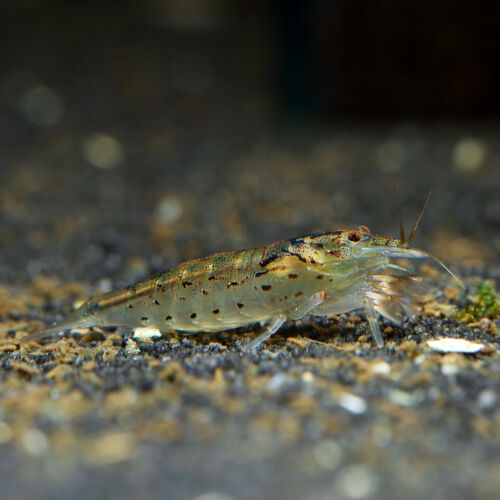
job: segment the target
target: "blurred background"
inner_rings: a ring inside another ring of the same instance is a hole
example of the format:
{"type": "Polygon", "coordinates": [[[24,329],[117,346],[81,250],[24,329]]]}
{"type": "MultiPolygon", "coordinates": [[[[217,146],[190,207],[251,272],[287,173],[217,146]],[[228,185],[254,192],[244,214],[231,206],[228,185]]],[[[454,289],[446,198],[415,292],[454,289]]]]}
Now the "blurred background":
{"type": "MultiPolygon", "coordinates": [[[[1,321],[54,321],[76,300],[126,285],[177,263],[214,252],[263,245],[281,239],[331,228],[367,225],[376,233],[399,235],[398,204],[410,229],[430,188],[434,193],[414,242],[475,279],[500,279],[500,36],[500,2],[460,0],[337,0],[285,1],[173,0],[113,1],[3,0],[0,4],[0,312],[1,321]]],[[[400,446],[383,448],[392,429],[372,406],[337,411],[320,432],[313,418],[308,428],[286,401],[271,396],[264,402],[284,422],[296,422],[300,431],[273,455],[261,440],[257,452],[250,441],[233,440],[231,458],[244,449],[253,457],[237,466],[214,450],[233,432],[252,430],[248,423],[264,404],[260,399],[238,400],[252,364],[239,357],[221,364],[232,395],[246,412],[241,418],[211,410],[199,393],[184,398],[173,411],[181,437],[162,436],[171,444],[134,455],[129,447],[105,459],[122,469],[101,468],[103,456],[91,454],[83,473],[78,463],[81,441],[101,440],[94,430],[130,431],[131,424],[121,416],[121,399],[110,413],[97,417],[109,395],[122,388],[146,398],[151,387],[175,386],[175,377],[160,381],[144,363],[123,357],[135,366],[117,374],[101,358],[99,377],[80,380],[80,365],[72,365],[76,381],[67,392],[97,404],[94,416],[67,418],[67,436],[78,436],[63,461],[36,461],[61,445],[51,432],[62,427],[44,392],[41,403],[29,408],[26,427],[20,405],[0,406],[14,432],[0,426],[0,443],[15,439],[21,454],[0,454],[3,487],[15,497],[15,478],[27,484],[25,491],[49,498],[85,498],[89,483],[102,492],[176,492],[173,498],[190,498],[217,486],[220,470],[226,470],[225,485],[235,498],[252,498],[252,487],[280,494],[284,477],[289,498],[330,498],[326,495],[306,496],[315,488],[317,476],[292,461],[311,445],[325,485],[342,459],[376,464],[374,469],[345,469],[337,490],[339,499],[369,497],[377,480],[380,498],[423,498],[441,490],[456,498],[491,498],[500,467],[492,452],[487,415],[474,437],[466,436],[469,394],[451,384],[451,406],[431,406],[412,420],[406,399],[394,413],[394,422],[402,422],[400,446]],[[357,430],[374,422],[372,446],[357,430]],[[201,437],[189,430],[191,411],[205,423],[193,423],[201,437]],[[433,428],[434,441],[420,441],[419,434],[433,428]],[[156,489],[152,485],[158,476],[172,479],[156,489]]],[[[212,378],[215,361],[194,343],[178,354],[191,378],[183,391],[212,378]]],[[[374,387],[366,381],[352,390],[368,401],[385,395],[386,384],[374,387]]],[[[278,355],[258,366],[264,374],[294,366],[285,353],[286,368],[277,367],[278,355]]],[[[32,393],[22,369],[13,383],[21,395],[32,393]]],[[[492,389],[477,412],[492,412],[497,397],[492,389]]],[[[338,376],[333,370],[329,380],[354,385],[351,372],[338,376]]],[[[483,386],[471,377],[468,387],[474,396],[483,386]]],[[[134,422],[141,428],[143,415],[138,404],[134,422]]],[[[163,423],[163,406],[150,411],[163,423]]],[[[155,442],[157,425],[155,420],[148,431],[155,442]]],[[[202,498],[216,500],[232,498],[218,495],[202,498]]],[[[14,368],[0,361],[5,373],[14,368]]]]}
{"type": "Polygon", "coordinates": [[[500,6],[495,2],[337,1],[287,2],[277,1],[231,2],[220,0],[147,0],[142,2],[52,1],[3,1],[0,7],[0,169],[1,237],[0,279],[10,282],[46,273],[95,280],[103,275],[121,277],[123,282],[202,253],[266,244],[274,240],[339,225],[367,224],[376,232],[397,233],[397,191],[408,225],[412,224],[428,190],[433,187],[434,196],[421,228],[441,257],[473,262],[498,252],[500,219],[498,118],[500,111],[500,70],[496,61],[500,46],[497,34],[500,6]],[[135,270],[122,274],[132,256],[146,258],[142,263],[135,259],[135,270]]]}

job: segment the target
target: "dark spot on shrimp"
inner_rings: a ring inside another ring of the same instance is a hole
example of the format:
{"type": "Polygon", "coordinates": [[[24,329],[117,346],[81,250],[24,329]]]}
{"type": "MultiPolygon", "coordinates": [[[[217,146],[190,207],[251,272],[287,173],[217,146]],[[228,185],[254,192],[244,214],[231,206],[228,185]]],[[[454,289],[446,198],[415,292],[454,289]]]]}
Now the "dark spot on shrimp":
{"type": "Polygon", "coordinates": [[[244,307],[244,304],[239,302],[237,303],[237,307],[241,309],[242,308],[244,307]]]}
{"type": "Polygon", "coordinates": [[[220,313],[220,310],[219,309],[215,309],[211,312],[216,315],[220,313]]]}
{"type": "Polygon", "coordinates": [[[257,272],[255,275],[256,278],[259,277],[266,275],[269,271],[270,270],[265,270],[267,271],[257,272]]]}
{"type": "Polygon", "coordinates": [[[227,286],[228,289],[232,287],[230,286],[239,286],[240,283],[235,281],[232,281],[228,283],[227,286]]]}
{"type": "Polygon", "coordinates": [[[197,316],[197,314],[193,312],[190,316],[191,319],[195,319],[197,316]]]}
{"type": "Polygon", "coordinates": [[[185,301],[187,299],[184,297],[179,297],[180,302],[181,301],[185,301]]]}
{"type": "Polygon", "coordinates": [[[303,296],[304,294],[301,290],[299,293],[298,291],[295,295],[295,297],[298,297],[296,298],[303,296]]]}
{"type": "Polygon", "coordinates": [[[133,309],[133,304],[130,303],[126,306],[130,309],[133,309]]]}
{"type": "Polygon", "coordinates": [[[192,285],[192,282],[187,281],[183,281],[182,284],[183,288],[185,288],[192,285]]]}
{"type": "Polygon", "coordinates": [[[298,278],[298,275],[294,273],[290,273],[289,275],[288,273],[288,278],[290,279],[294,279],[298,278]]]}
{"type": "Polygon", "coordinates": [[[323,275],[319,275],[315,278],[318,280],[320,280],[324,279],[324,276],[323,275]]]}
{"type": "Polygon", "coordinates": [[[262,285],[261,287],[263,291],[267,291],[271,290],[272,286],[270,285],[262,285]]]}
{"type": "Polygon", "coordinates": [[[216,280],[216,277],[214,276],[209,276],[208,279],[210,281],[216,280]]]}
{"type": "Polygon", "coordinates": [[[204,296],[209,295],[209,292],[204,289],[201,290],[201,291],[204,296]]]}
{"type": "Polygon", "coordinates": [[[160,302],[156,299],[155,298],[154,303],[155,305],[160,306],[160,302]]]}
{"type": "Polygon", "coordinates": [[[284,300],[288,300],[288,296],[284,296],[284,300]]]}
{"type": "Polygon", "coordinates": [[[165,321],[169,321],[173,319],[174,318],[170,315],[167,315],[165,319],[165,321]]]}
{"type": "Polygon", "coordinates": [[[142,322],[148,321],[149,318],[144,316],[142,318],[141,316],[141,321],[144,321],[142,322]]]}

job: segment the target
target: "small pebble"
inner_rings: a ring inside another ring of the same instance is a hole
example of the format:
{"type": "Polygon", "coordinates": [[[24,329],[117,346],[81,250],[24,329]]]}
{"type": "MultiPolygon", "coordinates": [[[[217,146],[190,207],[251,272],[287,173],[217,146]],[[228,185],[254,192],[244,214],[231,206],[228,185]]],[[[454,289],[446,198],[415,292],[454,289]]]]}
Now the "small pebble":
{"type": "Polygon", "coordinates": [[[415,406],[419,403],[424,399],[425,395],[422,390],[417,390],[411,393],[397,389],[390,390],[389,397],[390,401],[399,405],[410,408],[415,406]]]}
{"type": "Polygon", "coordinates": [[[106,170],[118,167],[123,160],[123,148],[120,142],[114,137],[108,134],[94,133],[84,139],[81,150],[84,157],[89,163],[98,168],[106,170]]]}
{"type": "Polygon", "coordinates": [[[366,404],[365,400],[358,396],[353,394],[347,393],[343,393],[339,399],[339,403],[343,408],[351,413],[356,414],[363,414],[366,410],[366,404]]]}
{"type": "Polygon", "coordinates": [[[486,331],[490,330],[492,323],[492,322],[489,318],[483,317],[479,322],[479,328],[480,326],[481,330],[486,331]]]}
{"type": "Polygon", "coordinates": [[[129,354],[136,354],[140,353],[140,348],[138,347],[136,342],[130,338],[126,340],[125,351],[129,354]]]}
{"type": "Polygon", "coordinates": [[[136,327],[138,328],[134,328],[134,338],[143,339],[147,339],[157,337],[161,337],[162,335],[161,331],[159,329],[152,327],[136,327]]]}
{"type": "Polygon", "coordinates": [[[443,363],[441,366],[441,371],[443,375],[447,376],[451,376],[455,375],[460,371],[460,367],[456,364],[448,363],[443,363]]]}
{"type": "Polygon", "coordinates": [[[379,375],[389,375],[391,372],[391,368],[389,364],[387,362],[383,361],[380,361],[376,362],[371,365],[371,369],[372,373],[379,375]]]}
{"type": "Polygon", "coordinates": [[[155,213],[155,217],[158,223],[167,225],[172,224],[180,220],[184,212],[184,208],[182,203],[180,199],[174,196],[166,196],[161,199],[156,208],[155,213]]]}
{"type": "Polygon", "coordinates": [[[475,353],[479,351],[484,348],[484,345],[479,343],[469,341],[465,339],[447,338],[440,339],[432,340],[427,341],[428,346],[433,350],[445,353],[449,352],[466,353],[475,353]]]}
{"type": "Polygon", "coordinates": [[[314,446],[313,451],[313,457],[318,466],[325,470],[334,470],[340,465],[343,455],[342,449],[337,442],[331,439],[327,439],[321,441],[314,446]]]}
{"type": "Polygon", "coordinates": [[[338,477],[336,483],[338,489],[343,496],[354,499],[372,497],[378,489],[378,478],[372,470],[362,465],[351,465],[339,470],[338,477]]]}
{"type": "Polygon", "coordinates": [[[486,390],[481,391],[478,397],[477,403],[480,408],[483,409],[493,408],[497,401],[497,395],[494,391],[489,389],[484,389],[486,390]]]}
{"type": "Polygon", "coordinates": [[[35,456],[39,456],[43,455],[47,452],[49,447],[49,443],[47,437],[44,432],[40,430],[35,428],[31,428],[25,432],[22,436],[21,441],[23,447],[25,451],[31,455],[35,456]]]}
{"type": "Polygon", "coordinates": [[[483,164],[487,154],[487,148],[484,142],[475,138],[463,138],[454,146],[452,154],[454,167],[458,170],[465,172],[473,172],[479,170],[483,164]]]}
{"type": "Polygon", "coordinates": [[[275,391],[277,390],[285,384],[287,380],[287,376],[281,373],[277,373],[277,374],[273,376],[270,380],[268,384],[268,389],[271,391],[275,391]]]}
{"type": "Polygon", "coordinates": [[[113,283],[111,279],[107,278],[103,278],[98,281],[95,292],[97,294],[102,294],[107,293],[113,290],[113,283]]]}

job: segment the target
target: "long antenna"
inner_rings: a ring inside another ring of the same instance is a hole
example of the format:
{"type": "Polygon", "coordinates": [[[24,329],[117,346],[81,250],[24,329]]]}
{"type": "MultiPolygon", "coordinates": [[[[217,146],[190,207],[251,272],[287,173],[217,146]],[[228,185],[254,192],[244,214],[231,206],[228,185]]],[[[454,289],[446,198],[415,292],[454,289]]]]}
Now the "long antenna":
{"type": "Polygon", "coordinates": [[[401,206],[401,200],[399,196],[399,193],[397,185],[395,184],[392,189],[394,193],[397,202],[397,206],[399,218],[400,240],[400,244],[403,245],[405,244],[405,231],[403,223],[402,211],[401,206]]]}
{"type": "Polygon", "coordinates": [[[429,190],[423,207],[414,225],[407,241],[407,244],[410,245],[415,237],[416,231],[425,211],[429,202],[431,196],[432,190],[429,190]]]}
{"type": "Polygon", "coordinates": [[[400,201],[398,199],[398,209],[400,229],[400,241],[401,245],[404,245],[405,243],[405,231],[403,223],[402,213],[400,201]]]}

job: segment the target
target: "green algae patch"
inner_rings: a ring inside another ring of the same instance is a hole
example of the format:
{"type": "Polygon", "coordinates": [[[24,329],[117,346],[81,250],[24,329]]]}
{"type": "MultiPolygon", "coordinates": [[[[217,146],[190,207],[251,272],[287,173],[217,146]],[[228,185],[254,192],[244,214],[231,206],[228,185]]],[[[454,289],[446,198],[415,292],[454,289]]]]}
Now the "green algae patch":
{"type": "Polygon", "coordinates": [[[468,299],[464,307],[458,310],[455,316],[457,320],[468,323],[478,321],[483,318],[497,319],[500,315],[500,307],[495,286],[492,281],[485,281],[479,285],[479,286],[472,298],[468,299]]]}

